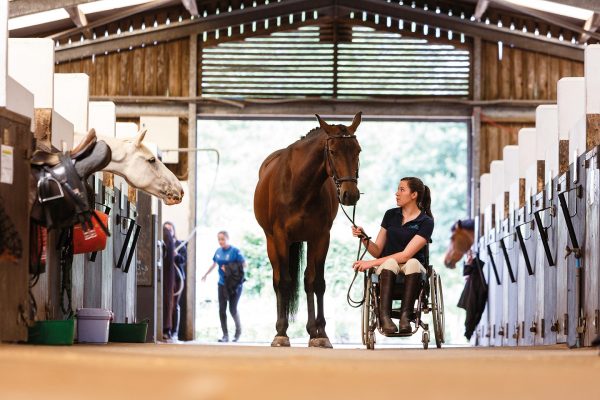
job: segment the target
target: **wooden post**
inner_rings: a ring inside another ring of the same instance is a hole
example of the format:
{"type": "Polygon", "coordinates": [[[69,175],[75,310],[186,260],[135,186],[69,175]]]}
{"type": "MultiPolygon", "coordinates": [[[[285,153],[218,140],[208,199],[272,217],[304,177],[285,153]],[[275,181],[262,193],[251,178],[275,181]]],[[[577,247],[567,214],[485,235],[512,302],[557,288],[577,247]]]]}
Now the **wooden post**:
{"type": "MultiPolygon", "coordinates": [[[[196,255],[195,236],[188,244],[187,248],[188,254],[187,266],[185,300],[185,315],[182,316],[185,321],[185,329],[181,332],[183,340],[194,340],[195,336],[195,308],[196,298],[195,293],[196,271],[196,255]]],[[[190,35],[189,46],[189,97],[193,99],[202,93],[198,93],[198,54],[201,49],[199,47],[197,34],[190,35]]],[[[188,169],[189,167],[188,180],[189,190],[187,195],[191,197],[189,213],[190,221],[194,221],[190,228],[196,227],[196,203],[197,181],[196,161],[197,157],[195,152],[188,153],[188,169]]],[[[188,112],[188,139],[187,148],[197,148],[197,104],[193,101],[189,103],[188,112]]]]}

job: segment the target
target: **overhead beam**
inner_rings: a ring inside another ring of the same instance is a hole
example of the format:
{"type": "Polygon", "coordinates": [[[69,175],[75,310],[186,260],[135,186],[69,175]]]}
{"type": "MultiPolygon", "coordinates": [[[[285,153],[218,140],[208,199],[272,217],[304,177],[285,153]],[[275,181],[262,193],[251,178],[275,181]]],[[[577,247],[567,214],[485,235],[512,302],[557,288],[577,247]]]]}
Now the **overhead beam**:
{"type": "Polygon", "coordinates": [[[533,51],[578,61],[584,61],[583,46],[543,36],[537,36],[516,30],[511,30],[442,14],[438,14],[418,8],[374,0],[290,0],[280,3],[275,2],[258,6],[168,25],[109,36],[90,41],[74,42],[70,45],[62,45],[56,49],[56,62],[89,57],[95,54],[101,54],[157,41],[166,41],[186,37],[192,34],[206,32],[305,11],[334,9],[334,15],[345,18],[350,11],[363,11],[432,26],[463,33],[468,36],[481,38],[488,41],[496,42],[501,41],[505,44],[533,51]]]}
{"type": "Polygon", "coordinates": [[[474,17],[477,21],[480,21],[485,12],[486,12],[489,5],[489,0],[478,0],[475,10],[474,17]]]}
{"type": "Polygon", "coordinates": [[[78,6],[71,6],[73,7],[69,7],[65,8],[65,9],[69,15],[74,24],[78,27],[85,27],[89,24],[88,23],[86,15],[82,12],[78,6]]]}
{"type": "Polygon", "coordinates": [[[585,23],[583,28],[585,32],[582,33],[579,39],[579,43],[585,43],[592,36],[587,32],[596,32],[600,27],[600,13],[595,12],[585,23]]]}
{"type": "Polygon", "coordinates": [[[456,32],[461,32],[468,36],[477,37],[494,42],[502,42],[506,45],[512,45],[516,47],[578,61],[583,61],[584,57],[583,46],[577,45],[551,38],[547,38],[543,35],[537,36],[516,30],[510,30],[490,24],[483,24],[465,19],[461,19],[443,14],[434,13],[418,8],[375,0],[336,0],[337,5],[354,11],[358,10],[414,22],[456,32]]]}
{"type": "Polygon", "coordinates": [[[323,10],[332,6],[332,0],[288,0],[280,3],[273,2],[255,7],[212,15],[206,17],[163,26],[130,32],[125,32],[117,36],[104,37],[91,41],[84,41],[58,47],[55,52],[55,61],[60,62],[88,57],[97,54],[101,54],[131,47],[138,47],[145,43],[162,42],[187,37],[191,35],[225,28],[292,14],[304,11],[323,10]]]}
{"type": "Polygon", "coordinates": [[[42,1],[36,0],[11,0],[9,3],[9,17],[11,18],[47,11],[60,8],[65,8],[74,7],[80,4],[83,4],[91,2],[96,0],[46,0],[42,1]]]}
{"type": "Polygon", "coordinates": [[[547,0],[549,1],[560,4],[581,8],[591,10],[600,13],[600,2],[597,0],[547,0]]]}
{"type": "Polygon", "coordinates": [[[181,0],[183,5],[187,9],[190,14],[191,15],[195,16],[199,15],[196,0],[181,0]]]}

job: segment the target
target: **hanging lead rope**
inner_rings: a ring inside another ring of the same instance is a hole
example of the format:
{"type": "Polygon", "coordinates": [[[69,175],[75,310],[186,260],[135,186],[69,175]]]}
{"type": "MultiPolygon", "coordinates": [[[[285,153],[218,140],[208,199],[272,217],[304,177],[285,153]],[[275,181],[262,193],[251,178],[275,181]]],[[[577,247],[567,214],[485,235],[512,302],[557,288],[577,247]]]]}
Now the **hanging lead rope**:
{"type": "MultiPolygon", "coordinates": [[[[367,279],[364,280],[363,291],[363,295],[361,300],[357,301],[351,298],[351,294],[350,293],[359,271],[356,270],[347,292],[347,301],[350,306],[354,308],[357,308],[362,306],[364,302],[364,294],[366,289],[366,285],[367,279]]],[[[371,238],[363,231],[361,236],[358,237],[359,241],[358,249],[357,254],[357,261],[362,260],[366,253],[368,249],[368,243],[361,255],[362,240],[365,239],[370,240],[371,238]]],[[[353,206],[352,219],[345,210],[343,206],[340,204],[341,209],[347,218],[352,224],[356,228],[357,226],[354,221],[355,217],[356,206],[353,206]]]]}

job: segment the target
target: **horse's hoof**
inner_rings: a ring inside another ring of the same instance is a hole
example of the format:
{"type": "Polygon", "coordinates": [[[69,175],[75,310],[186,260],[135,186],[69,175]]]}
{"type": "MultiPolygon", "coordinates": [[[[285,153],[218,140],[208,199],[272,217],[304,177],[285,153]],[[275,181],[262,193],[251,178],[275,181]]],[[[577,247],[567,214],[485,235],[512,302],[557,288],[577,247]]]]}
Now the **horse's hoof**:
{"type": "Polygon", "coordinates": [[[285,336],[275,336],[271,344],[271,347],[290,347],[290,344],[289,337],[285,336]]]}
{"type": "Polygon", "coordinates": [[[333,347],[328,338],[313,338],[309,340],[309,347],[329,348],[333,348],[333,347]]]}

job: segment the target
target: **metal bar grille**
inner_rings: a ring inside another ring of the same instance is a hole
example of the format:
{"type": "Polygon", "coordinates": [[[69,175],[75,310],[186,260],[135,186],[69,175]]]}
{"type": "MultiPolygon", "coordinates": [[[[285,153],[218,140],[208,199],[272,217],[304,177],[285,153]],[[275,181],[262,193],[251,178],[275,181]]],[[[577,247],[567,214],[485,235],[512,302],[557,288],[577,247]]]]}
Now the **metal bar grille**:
{"type": "Polygon", "coordinates": [[[362,98],[374,97],[435,96],[469,97],[470,58],[469,51],[455,48],[451,45],[430,43],[425,39],[406,38],[394,33],[380,32],[368,27],[355,26],[349,29],[349,35],[342,35],[336,46],[332,43],[333,31],[332,26],[306,26],[294,31],[274,33],[266,37],[248,38],[240,42],[222,43],[214,47],[204,48],[202,56],[202,95],[206,97],[279,98],[287,97],[362,98]]]}

